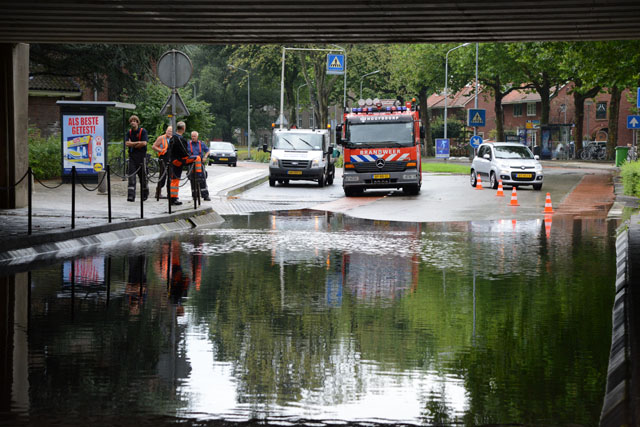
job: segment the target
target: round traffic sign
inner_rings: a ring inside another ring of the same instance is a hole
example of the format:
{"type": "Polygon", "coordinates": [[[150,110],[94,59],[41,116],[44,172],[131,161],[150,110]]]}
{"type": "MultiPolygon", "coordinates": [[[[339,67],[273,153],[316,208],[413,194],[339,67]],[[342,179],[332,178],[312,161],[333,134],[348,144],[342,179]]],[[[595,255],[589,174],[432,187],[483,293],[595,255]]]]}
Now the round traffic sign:
{"type": "Polygon", "coordinates": [[[177,88],[184,87],[190,79],[193,71],[193,66],[188,56],[180,51],[172,50],[163,54],[160,58],[157,65],[157,75],[162,83],[171,88],[177,88]]]}
{"type": "Polygon", "coordinates": [[[478,146],[482,144],[483,140],[481,136],[477,135],[473,136],[472,136],[470,140],[470,145],[474,148],[478,148],[478,146]]]}

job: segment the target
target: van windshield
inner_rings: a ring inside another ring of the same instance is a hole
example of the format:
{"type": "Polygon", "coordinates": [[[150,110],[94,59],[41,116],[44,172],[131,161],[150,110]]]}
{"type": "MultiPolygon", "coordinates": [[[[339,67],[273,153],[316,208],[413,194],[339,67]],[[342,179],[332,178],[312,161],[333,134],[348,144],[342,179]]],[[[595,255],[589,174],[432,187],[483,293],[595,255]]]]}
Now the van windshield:
{"type": "Polygon", "coordinates": [[[534,157],[530,150],[524,146],[495,146],[496,158],[501,159],[533,159],[534,157]]]}
{"type": "Polygon", "coordinates": [[[273,149],[294,150],[322,150],[323,135],[319,134],[313,134],[309,133],[305,134],[285,133],[276,133],[274,136],[273,149]]]}

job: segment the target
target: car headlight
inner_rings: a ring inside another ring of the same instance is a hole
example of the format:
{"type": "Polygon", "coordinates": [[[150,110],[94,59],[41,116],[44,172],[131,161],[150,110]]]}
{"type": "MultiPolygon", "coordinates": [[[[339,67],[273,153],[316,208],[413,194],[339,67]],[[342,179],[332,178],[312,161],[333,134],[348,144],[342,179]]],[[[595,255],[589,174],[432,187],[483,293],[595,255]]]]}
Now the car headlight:
{"type": "Polygon", "coordinates": [[[536,164],[538,165],[535,165],[535,169],[536,171],[540,171],[542,170],[542,166],[540,164],[536,164]]]}
{"type": "Polygon", "coordinates": [[[323,160],[316,159],[312,160],[312,167],[317,167],[324,166],[324,160],[323,160]]]}
{"type": "Polygon", "coordinates": [[[272,156],[270,162],[270,166],[275,166],[277,167],[279,165],[277,157],[272,156]]]}

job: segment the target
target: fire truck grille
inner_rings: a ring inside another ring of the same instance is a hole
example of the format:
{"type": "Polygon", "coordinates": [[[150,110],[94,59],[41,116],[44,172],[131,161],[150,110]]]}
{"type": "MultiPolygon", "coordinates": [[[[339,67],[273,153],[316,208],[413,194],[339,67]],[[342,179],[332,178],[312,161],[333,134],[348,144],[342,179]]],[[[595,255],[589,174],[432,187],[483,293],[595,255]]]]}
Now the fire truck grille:
{"type": "Polygon", "coordinates": [[[356,172],[398,172],[405,171],[406,167],[406,162],[387,162],[382,169],[378,168],[374,162],[356,162],[352,164],[354,164],[356,172]]]}

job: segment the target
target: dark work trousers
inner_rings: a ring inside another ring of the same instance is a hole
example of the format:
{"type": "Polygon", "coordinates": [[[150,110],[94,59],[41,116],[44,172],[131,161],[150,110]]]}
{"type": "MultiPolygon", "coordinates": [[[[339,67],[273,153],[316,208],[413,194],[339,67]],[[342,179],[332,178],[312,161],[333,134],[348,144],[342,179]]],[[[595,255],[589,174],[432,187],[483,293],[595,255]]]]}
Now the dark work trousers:
{"type": "Polygon", "coordinates": [[[166,186],[166,185],[169,180],[168,176],[169,172],[168,163],[168,155],[166,154],[161,156],[160,155],[158,160],[159,166],[159,179],[156,188],[156,197],[159,198],[161,194],[162,188],[166,186]]]}
{"type": "Polygon", "coordinates": [[[133,173],[138,170],[137,174],[139,178],[141,186],[143,200],[147,198],[149,194],[149,190],[147,184],[146,176],[146,172],[144,164],[144,157],[130,156],[129,159],[129,166],[127,174],[129,175],[128,182],[128,195],[127,200],[131,201],[135,201],[136,189],[136,174],[133,173]]]}
{"type": "Polygon", "coordinates": [[[196,179],[197,179],[199,183],[201,196],[204,198],[208,198],[209,194],[207,186],[207,179],[206,181],[207,174],[205,165],[203,163],[202,168],[202,172],[200,173],[196,173],[196,179]]]}

